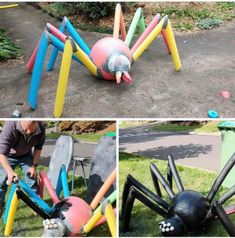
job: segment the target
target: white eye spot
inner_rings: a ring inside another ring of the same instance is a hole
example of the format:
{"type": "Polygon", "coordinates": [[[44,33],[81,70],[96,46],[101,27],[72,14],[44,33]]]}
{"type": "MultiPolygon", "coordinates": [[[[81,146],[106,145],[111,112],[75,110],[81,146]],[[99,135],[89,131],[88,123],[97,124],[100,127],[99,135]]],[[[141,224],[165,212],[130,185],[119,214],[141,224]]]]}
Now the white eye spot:
{"type": "Polygon", "coordinates": [[[167,226],[171,226],[171,223],[169,222],[168,221],[167,226]]]}
{"type": "Polygon", "coordinates": [[[174,227],[170,227],[170,230],[173,231],[174,231],[174,227]]]}
{"type": "Polygon", "coordinates": [[[51,223],[49,226],[49,229],[53,229],[53,225],[51,223]]]}
{"type": "Polygon", "coordinates": [[[168,228],[166,228],[166,232],[169,232],[171,230],[168,228]]]}

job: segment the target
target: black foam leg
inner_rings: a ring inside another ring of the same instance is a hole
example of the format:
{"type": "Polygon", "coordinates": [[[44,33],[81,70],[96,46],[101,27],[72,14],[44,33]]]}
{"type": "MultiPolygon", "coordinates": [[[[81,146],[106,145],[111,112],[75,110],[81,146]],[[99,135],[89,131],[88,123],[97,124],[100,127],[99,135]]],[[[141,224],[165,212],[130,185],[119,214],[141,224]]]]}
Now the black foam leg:
{"type": "Polygon", "coordinates": [[[166,218],[168,217],[168,213],[164,210],[158,206],[145,195],[138,190],[138,189],[133,186],[131,186],[127,197],[126,204],[123,214],[122,225],[123,223],[122,228],[123,232],[125,232],[129,230],[129,227],[131,215],[132,210],[135,199],[137,199],[147,206],[148,207],[156,212],[160,215],[166,218]]]}
{"type": "Polygon", "coordinates": [[[45,212],[34,203],[22,190],[18,189],[16,192],[17,195],[19,199],[20,199],[24,202],[35,212],[44,219],[51,219],[51,216],[45,212]]]}
{"type": "Polygon", "coordinates": [[[172,190],[173,188],[173,177],[169,162],[168,160],[167,167],[167,180],[169,185],[172,190]]]}
{"type": "Polygon", "coordinates": [[[173,191],[170,187],[169,185],[158,169],[155,164],[151,163],[150,166],[150,168],[155,175],[158,179],[159,181],[162,185],[168,194],[171,199],[173,199],[175,195],[173,191]]]}
{"type": "Polygon", "coordinates": [[[155,190],[159,197],[162,197],[162,195],[158,180],[158,179],[155,175],[151,169],[150,169],[153,182],[155,190]]]}
{"type": "Polygon", "coordinates": [[[211,203],[217,192],[224,180],[230,171],[233,167],[235,163],[235,153],[234,153],[224,167],[216,179],[207,197],[207,198],[210,204],[211,203]]]}
{"type": "Polygon", "coordinates": [[[158,196],[156,195],[147,188],[133,177],[134,176],[128,175],[126,180],[124,186],[122,197],[122,206],[120,218],[122,219],[123,215],[126,205],[127,198],[130,190],[130,187],[133,186],[135,187],[144,194],[167,210],[169,206],[170,205],[158,196]]]}
{"type": "Polygon", "coordinates": [[[224,203],[229,199],[235,194],[235,185],[231,187],[228,191],[224,193],[218,201],[221,205],[222,204],[224,203]]]}
{"type": "MultiPolygon", "coordinates": [[[[184,188],[181,180],[176,167],[174,160],[171,154],[170,156],[169,154],[168,158],[168,162],[170,169],[170,170],[172,174],[177,187],[179,191],[180,192],[184,191],[184,188]]],[[[172,177],[171,179],[171,184],[172,182],[172,177]]],[[[172,188],[172,185],[171,186],[172,188]]]]}
{"type": "Polygon", "coordinates": [[[235,235],[235,227],[231,221],[229,217],[226,213],[224,209],[220,203],[219,202],[215,202],[213,205],[213,213],[218,216],[219,219],[222,224],[228,233],[229,235],[234,237],[235,235]]]}

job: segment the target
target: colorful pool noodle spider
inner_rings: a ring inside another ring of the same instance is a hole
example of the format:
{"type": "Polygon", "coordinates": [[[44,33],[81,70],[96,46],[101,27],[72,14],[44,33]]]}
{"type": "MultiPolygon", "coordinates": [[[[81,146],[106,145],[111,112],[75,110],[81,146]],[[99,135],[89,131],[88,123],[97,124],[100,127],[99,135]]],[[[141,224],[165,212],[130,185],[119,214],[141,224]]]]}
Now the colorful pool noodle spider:
{"type": "MultiPolygon", "coordinates": [[[[116,191],[113,192],[101,202],[107,192],[116,179],[116,170],[114,170],[106,180],[94,198],[91,204],[89,205],[83,200],[78,197],[70,196],[68,189],[68,182],[66,177],[62,175],[62,186],[66,192],[64,192],[64,198],[60,200],[44,172],[40,178],[43,179],[45,186],[54,203],[52,207],[51,207],[44,202],[41,197],[31,190],[23,180],[19,178],[18,182],[12,185],[4,214],[5,231],[3,235],[8,236],[11,234],[14,222],[14,218],[16,213],[18,204],[20,199],[30,207],[34,211],[44,219],[60,218],[62,221],[65,220],[64,224],[69,226],[72,230],[67,227],[67,231],[66,236],[70,235],[74,236],[87,234],[95,227],[102,224],[107,221],[110,231],[112,236],[116,237],[116,223],[115,212],[111,204],[115,202],[116,198],[116,191]],[[78,218],[77,210],[79,210],[79,216],[78,218]]],[[[41,195],[43,194],[41,190],[41,195]]]]}
{"type": "Polygon", "coordinates": [[[32,77],[29,90],[28,102],[32,109],[36,109],[39,89],[43,66],[49,44],[53,44],[53,50],[47,67],[49,71],[53,69],[57,57],[58,51],[62,51],[63,53],[54,108],[54,116],[59,118],[62,114],[64,101],[71,63],[72,58],[86,67],[95,76],[109,80],[116,80],[117,83],[124,81],[131,84],[132,79],[129,73],[132,64],[137,60],[156,38],[160,33],[162,34],[168,50],[172,56],[176,71],[180,70],[181,64],[179,55],[170,21],[166,15],[162,18],[158,13],[149,25],[145,28],[143,13],[141,8],[138,8],[131,23],[130,27],[127,34],[120,4],[117,4],[115,12],[113,37],[105,37],[95,43],[91,50],[89,48],[65,16],[58,30],[48,23],[27,65],[29,71],[33,71],[32,77]],[[132,48],[129,48],[138,25],[140,29],[141,35],[132,48]],[[121,31],[122,40],[118,39],[121,31]],[[69,37],[64,34],[67,31],[70,35],[69,37]]]}

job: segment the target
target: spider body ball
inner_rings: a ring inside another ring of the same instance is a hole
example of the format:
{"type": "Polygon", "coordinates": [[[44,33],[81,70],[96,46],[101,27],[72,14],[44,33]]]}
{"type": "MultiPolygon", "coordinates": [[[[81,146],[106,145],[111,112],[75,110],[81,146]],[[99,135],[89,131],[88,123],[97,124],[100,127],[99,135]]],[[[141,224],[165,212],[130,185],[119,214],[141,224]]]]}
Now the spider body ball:
{"type": "Polygon", "coordinates": [[[60,218],[64,223],[66,226],[65,236],[76,236],[81,235],[82,229],[82,228],[88,221],[91,217],[92,215],[92,211],[89,205],[83,200],[78,197],[74,197],[72,196],[64,199],[56,205],[56,208],[54,212],[52,217],[56,218],[60,218]]]}
{"type": "Polygon", "coordinates": [[[132,81],[128,72],[129,72],[131,66],[132,60],[132,56],[131,51],[128,47],[122,40],[111,37],[105,37],[100,40],[95,44],[91,50],[90,56],[95,65],[98,66],[99,76],[107,80],[117,80],[117,83],[120,83],[121,80],[131,83],[132,81]]]}
{"type": "Polygon", "coordinates": [[[171,236],[172,235],[179,235],[183,233],[184,227],[189,231],[194,231],[198,228],[202,226],[204,220],[210,208],[210,205],[206,198],[199,193],[195,191],[189,190],[184,191],[179,193],[173,198],[171,206],[169,210],[169,214],[173,217],[172,218],[165,220],[163,224],[169,224],[159,227],[163,235],[171,236]],[[166,228],[170,228],[167,231],[166,228]]]}

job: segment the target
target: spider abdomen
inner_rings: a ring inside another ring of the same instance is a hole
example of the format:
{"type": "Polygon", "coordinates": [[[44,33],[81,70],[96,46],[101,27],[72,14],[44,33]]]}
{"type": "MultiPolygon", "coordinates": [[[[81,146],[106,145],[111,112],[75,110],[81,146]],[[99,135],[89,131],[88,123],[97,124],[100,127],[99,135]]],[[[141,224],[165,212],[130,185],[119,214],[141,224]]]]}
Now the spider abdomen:
{"type": "Polygon", "coordinates": [[[171,207],[170,208],[170,213],[172,216],[177,215],[185,226],[186,226],[188,230],[193,230],[196,228],[201,226],[203,221],[205,218],[209,210],[210,206],[209,202],[201,194],[195,191],[190,190],[186,190],[184,191],[179,193],[173,198],[171,207]]]}

